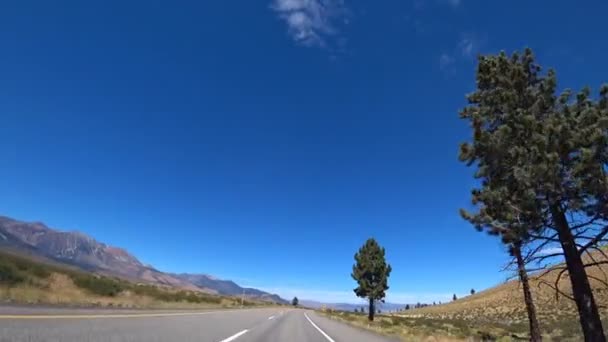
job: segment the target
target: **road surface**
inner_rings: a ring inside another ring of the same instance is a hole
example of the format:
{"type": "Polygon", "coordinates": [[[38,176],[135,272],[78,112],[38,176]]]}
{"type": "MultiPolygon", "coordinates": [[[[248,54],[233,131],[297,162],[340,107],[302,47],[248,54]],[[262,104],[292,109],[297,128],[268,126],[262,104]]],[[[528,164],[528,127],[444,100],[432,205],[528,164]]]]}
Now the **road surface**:
{"type": "Polygon", "coordinates": [[[54,309],[11,308],[0,308],[0,341],[23,342],[160,342],[168,341],[173,342],[191,341],[204,342],[386,342],[395,340],[370,333],[329,319],[307,310],[278,308],[208,311],[182,311],[176,312],[144,311],[69,310],[54,309]]]}

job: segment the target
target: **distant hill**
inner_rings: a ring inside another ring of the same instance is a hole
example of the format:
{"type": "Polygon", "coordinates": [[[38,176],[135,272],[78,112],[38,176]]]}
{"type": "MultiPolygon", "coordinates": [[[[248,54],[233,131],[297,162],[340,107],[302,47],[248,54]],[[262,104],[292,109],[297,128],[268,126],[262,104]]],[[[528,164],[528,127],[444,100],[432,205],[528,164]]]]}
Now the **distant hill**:
{"type": "MultiPolygon", "coordinates": [[[[368,304],[364,302],[359,304],[345,303],[327,303],[316,301],[303,299],[299,301],[300,305],[306,307],[314,309],[329,308],[340,311],[344,311],[351,312],[355,310],[355,309],[359,310],[363,307],[367,312],[368,308],[368,304]]],[[[392,303],[386,302],[388,303],[377,303],[377,308],[383,311],[387,312],[396,311],[404,308],[407,304],[402,304],[392,303]]]]}
{"type": "Polygon", "coordinates": [[[147,283],[223,295],[243,295],[247,297],[280,303],[288,303],[279,296],[255,289],[243,289],[234,282],[227,280],[220,280],[208,275],[186,274],[173,274],[162,272],[148,265],[143,264],[126,250],[104,244],[80,232],[68,232],[52,229],[39,222],[24,222],[0,215],[0,249],[11,251],[74,266],[87,271],[119,277],[132,281],[147,283]]]}
{"type": "Polygon", "coordinates": [[[172,274],[173,277],[193,284],[199,287],[204,288],[212,289],[223,295],[242,296],[255,298],[284,304],[288,304],[288,302],[277,295],[268,293],[254,288],[244,288],[229,280],[218,279],[212,276],[204,274],[172,274]]]}

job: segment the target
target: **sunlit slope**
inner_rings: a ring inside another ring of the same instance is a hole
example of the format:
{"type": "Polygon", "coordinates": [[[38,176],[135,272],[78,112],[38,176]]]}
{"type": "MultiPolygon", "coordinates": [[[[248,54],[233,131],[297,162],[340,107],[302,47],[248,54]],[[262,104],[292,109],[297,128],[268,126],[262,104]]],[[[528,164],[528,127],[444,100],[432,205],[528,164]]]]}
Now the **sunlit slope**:
{"type": "MultiPolygon", "coordinates": [[[[457,319],[491,324],[496,323],[508,325],[527,325],[527,318],[521,285],[516,279],[446,304],[422,308],[404,312],[403,316],[420,316],[432,318],[457,319]]],[[[558,279],[562,265],[558,265],[551,272],[542,271],[531,275],[530,283],[540,323],[544,330],[549,331],[556,329],[578,329],[578,317],[575,303],[566,297],[572,295],[570,283],[567,271],[558,279]],[[556,284],[560,294],[553,288],[556,284]]],[[[608,317],[608,288],[605,283],[608,282],[608,265],[587,267],[587,272],[594,291],[596,301],[600,306],[603,317],[608,317]]],[[[595,253],[593,257],[595,261],[606,261],[605,257],[599,253],[595,253]]],[[[593,262],[590,258],[585,258],[587,263],[593,262]]]]}

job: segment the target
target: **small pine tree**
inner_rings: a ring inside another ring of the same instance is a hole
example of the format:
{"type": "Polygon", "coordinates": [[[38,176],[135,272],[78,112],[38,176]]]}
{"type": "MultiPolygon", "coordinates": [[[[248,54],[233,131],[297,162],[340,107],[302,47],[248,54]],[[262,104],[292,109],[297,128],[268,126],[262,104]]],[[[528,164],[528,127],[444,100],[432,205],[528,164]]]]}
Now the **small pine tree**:
{"type": "Polygon", "coordinates": [[[384,301],[385,291],[389,289],[388,282],[388,278],[392,270],[391,266],[385,261],[385,249],[378,244],[375,239],[369,238],[354,256],[356,262],[353,266],[351,277],[358,282],[358,287],[353,290],[358,297],[365,298],[369,301],[368,319],[373,322],[375,310],[375,301],[384,301]]]}
{"type": "Polygon", "coordinates": [[[354,313],[358,313],[358,309],[356,308],[354,308],[354,313]]]}
{"type": "Polygon", "coordinates": [[[292,305],[295,307],[297,307],[299,303],[299,301],[297,297],[294,297],[292,300],[292,305]]]}
{"type": "Polygon", "coordinates": [[[457,294],[454,294],[452,299],[454,300],[452,301],[456,301],[458,299],[456,295],[457,294]]]}
{"type": "Polygon", "coordinates": [[[405,307],[405,310],[410,310],[410,306],[408,303],[405,307]]]}
{"type": "Polygon", "coordinates": [[[477,292],[473,289],[471,289],[470,292],[471,295],[473,295],[477,292]]]}

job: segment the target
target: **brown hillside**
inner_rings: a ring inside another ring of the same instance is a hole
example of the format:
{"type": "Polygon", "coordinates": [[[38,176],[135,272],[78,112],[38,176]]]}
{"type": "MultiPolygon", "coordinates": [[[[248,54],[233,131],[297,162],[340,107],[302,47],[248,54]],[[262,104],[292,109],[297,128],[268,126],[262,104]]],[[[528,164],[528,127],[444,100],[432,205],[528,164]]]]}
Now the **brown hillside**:
{"type": "MultiPolygon", "coordinates": [[[[527,332],[527,319],[521,285],[516,279],[489,289],[444,305],[433,306],[409,311],[400,316],[422,318],[456,320],[461,320],[489,326],[500,326],[515,332],[527,332]]],[[[557,284],[559,289],[564,294],[559,294],[551,287],[555,284],[562,265],[558,265],[550,273],[539,272],[531,276],[531,286],[542,330],[548,335],[573,336],[580,334],[575,303],[565,296],[571,296],[570,280],[566,271],[562,276],[557,284]]],[[[608,287],[602,282],[608,282],[608,265],[588,267],[587,271],[594,290],[594,294],[604,319],[608,318],[608,287]]],[[[597,253],[593,255],[596,261],[606,260],[601,254],[597,253]]],[[[586,262],[592,262],[588,256],[586,262]]]]}

